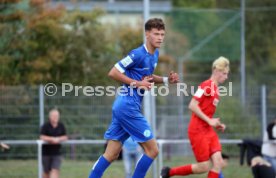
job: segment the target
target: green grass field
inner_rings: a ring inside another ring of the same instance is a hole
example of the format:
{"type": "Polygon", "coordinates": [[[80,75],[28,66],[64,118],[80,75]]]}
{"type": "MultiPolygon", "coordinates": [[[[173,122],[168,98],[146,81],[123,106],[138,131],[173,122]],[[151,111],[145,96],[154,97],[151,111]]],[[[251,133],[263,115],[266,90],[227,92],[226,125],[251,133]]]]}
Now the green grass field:
{"type": "MultiPolygon", "coordinates": [[[[0,178],[38,178],[37,160],[0,160],[0,178]]],[[[87,178],[90,170],[94,162],[90,161],[82,161],[64,160],[62,165],[61,174],[60,178],[87,178]]],[[[229,162],[229,166],[223,171],[226,178],[252,178],[251,169],[245,165],[241,167],[239,164],[239,160],[235,158],[231,158],[229,162]]],[[[124,171],[122,161],[117,161],[112,164],[104,174],[103,178],[124,178],[124,171]]],[[[184,158],[175,158],[171,160],[165,160],[164,165],[172,166],[176,166],[187,163],[193,161],[193,158],[182,157],[184,158]]],[[[186,176],[193,178],[203,178],[207,176],[203,174],[202,175],[198,175],[186,176]]],[[[152,174],[153,173],[149,172],[146,178],[152,178],[152,174]]]]}

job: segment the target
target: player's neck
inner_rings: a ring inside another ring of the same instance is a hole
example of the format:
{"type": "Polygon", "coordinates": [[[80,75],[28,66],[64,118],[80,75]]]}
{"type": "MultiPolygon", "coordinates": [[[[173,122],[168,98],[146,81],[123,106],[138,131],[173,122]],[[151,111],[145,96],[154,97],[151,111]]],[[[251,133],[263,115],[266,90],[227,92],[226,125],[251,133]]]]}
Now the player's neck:
{"type": "Polygon", "coordinates": [[[218,81],[214,75],[211,75],[210,80],[216,84],[218,86],[219,85],[218,81]]]}
{"type": "Polygon", "coordinates": [[[154,54],[156,48],[155,48],[151,45],[148,43],[147,43],[144,45],[148,53],[153,54],[154,54]]]}

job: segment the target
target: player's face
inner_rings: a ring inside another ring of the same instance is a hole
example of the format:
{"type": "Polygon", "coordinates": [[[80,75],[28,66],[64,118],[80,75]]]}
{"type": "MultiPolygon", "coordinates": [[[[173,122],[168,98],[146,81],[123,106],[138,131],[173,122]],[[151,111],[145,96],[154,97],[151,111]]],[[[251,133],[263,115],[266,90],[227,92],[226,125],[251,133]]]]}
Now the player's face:
{"type": "Polygon", "coordinates": [[[147,40],[150,44],[152,47],[156,48],[160,48],[165,36],[165,31],[163,30],[159,30],[155,28],[151,29],[150,31],[146,31],[146,36],[147,40]]]}
{"type": "Polygon", "coordinates": [[[218,70],[216,71],[218,83],[222,84],[223,83],[228,79],[229,70],[228,72],[228,70],[220,71],[218,70]]]}

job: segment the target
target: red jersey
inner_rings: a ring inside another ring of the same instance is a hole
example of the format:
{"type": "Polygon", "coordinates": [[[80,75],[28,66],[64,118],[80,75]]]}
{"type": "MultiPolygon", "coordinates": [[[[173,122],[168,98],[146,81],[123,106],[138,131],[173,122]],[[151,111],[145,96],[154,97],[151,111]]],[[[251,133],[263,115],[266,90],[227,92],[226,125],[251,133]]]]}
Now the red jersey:
{"type": "MultiPolygon", "coordinates": [[[[199,102],[199,106],[203,113],[205,113],[208,117],[212,118],[216,110],[217,105],[219,101],[219,93],[217,85],[210,79],[207,80],[201,83],[198,89],[193,97],[195,99],[199,102]]],[[[200,118],[193,112],[191,118],[190,124],[189,125],[188,132],[193,133],[205,133],[212,130],[213,132],[213,128],[210,125],[200,118]]]]}

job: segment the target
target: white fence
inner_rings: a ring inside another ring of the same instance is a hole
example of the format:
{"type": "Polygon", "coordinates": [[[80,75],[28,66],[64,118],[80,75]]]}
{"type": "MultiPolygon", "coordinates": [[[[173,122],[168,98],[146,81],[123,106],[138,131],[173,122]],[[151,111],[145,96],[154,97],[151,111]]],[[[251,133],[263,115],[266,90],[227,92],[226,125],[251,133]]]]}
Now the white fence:
{"type": "MultiPolygon", "coordinates": [[[[35,140],[39,137],[39,128],[47,116],[47,111],[52,107],[58,107],[61,111],[61,120],[65,125],[67,129],[67,133],[72,140],[63,143],[67,145],[78,144],[87,145],[102,145],[106,142],[102,140],[104,132],[110,123],[111,117],[111,108],[114,98],[110,97],[100,97],[70,96],[61,97],[58,92],[55,97],[46,96],[43,92],[43,86],[31,88],[25,87],[8,87],[0,88],[0,139],[8,144],[15,145],[37,145],[37,151],[38,164],[41,165],[41,146],[43,142],[35,140]]],[[[218,110],[222,110],[218,114],[227,123],[227,131],[221,135],[222,140],[222,144],[237,144],[241,139],[248,138],[262,138],[262,134],[269,120],[273,118],[275,107],[272,102],[276,100],[270,87],[262,87],[250,88],[247,99],[248,106],[240,108],[242,112],[238,113],[235,106],[239,97],[239,87],[234,87],[233,97],[229,98],[223,98],[218,110]],[[236,120],[226,120],[232,117],[236,120]]],[[[175,96],[173,92],[168,96],[156,98],[156,117],[153,121],[156,125],[156,134],[160,150],[160,154],[153,168],[154,178],[156,177],[157,170],[162,167],[164,153],[166,152],[165,148],[173,144],[179,145],[188,143],[186,132],[190,114],[187,108],[189,97],[183,97],[180,103],[179,101],[180,97],[175,96]]],[[[172,149],[175,154],[179,154],[188,151],[181,146],[173,146],[172,149]]],[[[21,153],[21,146],[19,149],[11,150],[11,154],[21,153]]],[[[23,155],[28,159],[33,159],[35,156],[23,155]]],[[[101,154],[98,148],[96,153],[94,151],[95,156],[101,154]]],[[[41,166],[39,166],[39,175],[41,175],[41,166]]],[[[37,153],[33,152],[30,154],[34,155],[37,153]]],[[[11,156],[16,158],[17,156],[11,156]]]]}
{"type": "MultiPolygon", "coordinates": [[[[37,145],[37,153],[38,173],[38,178],[42,178],[43,169],[42,166],[42,145],[47,143],[43,141],[39,140],[6,140],[2,142],[11,145],[37,145]]],[[[158,164],[157,166],[153,166],[153,178],[157,178],[160,171],[163,166],[163,149],[164,145],[169,144],[186,144],[190,141],[186,139],[182,140],[169,140],[159,139],[161,140],[157,140],[158,146],[159,144],[160,153],[157,158],[157,162],[154,162],[154,164],[158,164]]],[[[74,144],[78,145],[85,144],[94,144],[98,145],[100,144],[104,145],[106,142],[106,140],[69,140],[62,143],[63,144],[70,144],[70,145],[74,144]]],[[[226,140],[222,139],[221,142],[223,144],[237,144],[242,142],[243,141],[238,139],[236,140],[226,140]]]]}

